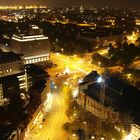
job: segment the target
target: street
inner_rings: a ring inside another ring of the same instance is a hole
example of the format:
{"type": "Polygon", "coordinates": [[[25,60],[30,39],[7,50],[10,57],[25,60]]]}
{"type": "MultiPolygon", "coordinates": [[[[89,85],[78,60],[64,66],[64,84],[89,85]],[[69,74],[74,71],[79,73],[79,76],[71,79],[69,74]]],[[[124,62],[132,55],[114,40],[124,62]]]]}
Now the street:
{"type": "MultiPolygon", "coordinates": [[[[63,89],[62,87],[65,85],[61,85],[57,84],[59,85],[54,85],[58,87],[57,88],[56,90],[55,88],[50,91],[52,91],[51,96],[52,100],[52,104],[51,108],[48,113],[44,122],[43,123],[42,127],[40,129],[41,123],[41,121],[39,121],[39,124],[34,126],[33,128],[28,134],[25,139],[26,140],[39,140],[37,139],[44,140],[69,140],[77,140],[77,138],[71,135],[70,135],[65,131],[64,131],[62,127],[64,123],[69,121],[65,114],[67,107],[67,105],[64,100],[64,94],[61,89],[63,89]]],[[[56,79],[55,79],[54,83],[61,83],[57,81],[61,81],[60,80],[64,81],[65,77],[63,78],[64,77],[56,79]]],[[[40,119],[41,120],[42,120],[41,116],[40,119]]]]}
{"type": "Polygon", "coordinates": [[[51,86],[50,92],[48,97],[49,97],[46,102],[51,102],[51,106],[47,104],[46,103],[46,107],[49,107],[49,110],[45,118],[43,113],[40,113],[38,118],[37,119],[37,123],[32,122],[33,127],[26,135],[25,140],[39,140],[37,139],[44,140],[77,140],[77,138],[75,135],[69,134],[65,131],[64,131],[62,127],[64,123],[69,121],[66,115],[67,104],[66,100],[68,95],[68,87],[72,87],[70,88],[75,89],[77,88],[77,78],[80,78],[91,72],[93,70],[97,70],[101,72],[102,70],[97,67],[92,65],[89,59],[89,55],[86,59],[86,60],[80,58],[76,56],[68,57],[64,55],[60,54],[51,54],[51,59],[57,66],[56,68],[52,68],[48,69],[47,70],[51,77],[51,81],[50,88],[51,86]],[[42,123],[43,117],[44,121],[42,123]],[[65,86],[68,85],[67,87],[65,86]]]}

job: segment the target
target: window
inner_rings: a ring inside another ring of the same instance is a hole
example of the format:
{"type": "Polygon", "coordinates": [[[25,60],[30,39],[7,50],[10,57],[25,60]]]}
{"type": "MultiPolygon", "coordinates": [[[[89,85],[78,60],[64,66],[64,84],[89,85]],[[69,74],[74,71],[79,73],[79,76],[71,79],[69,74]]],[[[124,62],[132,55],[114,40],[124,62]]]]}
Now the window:
{"type": "Polygon", "coordinates": [[[35,63],[35,59],[32,59],[32,62],[35,63]]]}

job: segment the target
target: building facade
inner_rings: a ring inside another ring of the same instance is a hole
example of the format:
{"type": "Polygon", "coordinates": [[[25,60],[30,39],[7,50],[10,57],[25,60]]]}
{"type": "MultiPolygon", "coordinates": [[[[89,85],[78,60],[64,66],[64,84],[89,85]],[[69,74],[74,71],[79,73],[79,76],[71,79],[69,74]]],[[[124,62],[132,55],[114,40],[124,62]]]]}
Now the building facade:
{"type": "Polygon", "coordinates": [[[45,62],[49,60],[50,58],[50,53],[49,55],[50,49],[50,43],[49,38],[44,36],[45,35],[30,35],[28,36],[22,35],[16,36],[15,34],[12,38],[11,45],[12,51],[16,53],[22,53],[24,57],[24,64],[28,64],[35,63],[45,62]]]}
{"type": "Polygon", "coordinates": [[[119,113],[114,111],[112,111],[114,110],[108,107],[106,107],[99,102],[94,99],[91,97],[82,92],[80,92],[78,96],[78,99],[77,100],[79,104],[80,105],[85,108],[89,111],[94,115],[99,118],[104,119],[102,120],[107,120],[113,123],[117,122],[119,118],[119,113]]]}

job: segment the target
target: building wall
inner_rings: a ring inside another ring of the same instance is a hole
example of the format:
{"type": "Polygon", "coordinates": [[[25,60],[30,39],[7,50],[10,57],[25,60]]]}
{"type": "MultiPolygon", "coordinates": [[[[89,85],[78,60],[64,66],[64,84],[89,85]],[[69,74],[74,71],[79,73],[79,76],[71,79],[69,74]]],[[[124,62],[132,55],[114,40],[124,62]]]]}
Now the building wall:
{"type": "Polygon", "coordinates": [[[20,59],[20,61],[6,62],[2,64],[0,64],[0,77],[2,77],[6,76],[20,73],[22,68],[22,62],[20,59]]]}
{"type": "Polygon", "coordinates": [[[28,64],[42,62],[49,60],[50,56],[49,57],[50,47],[50,43],[49,39],[41,39],[39,40],[37,39],[29,41],[26,41],[26,38],[24,41],[16,40],[12,39],[11,44],[12,51],[14,51],[16,53],[22,53],[24,56],[24,64],[28,64]]]}
{"type": "Polygon", "coordinates": [[[44,55],[40,55],[32,57],[27,57],[23,58],[26,60],[24,60],[24,64],[30,64],[34,63],[45,62],[51,59],[50,58],[50,57],[48,53],[44,55]]]}
{"type": "Polygon", "coordinates": [[[20,43],[21,51],[24,55],[26,57],[32,56],[41,55],[48,53],[50,49],[49,42],[50,41],[46,39],[44,40],[37,40],[25,42],[22,42],[20,43]]]}
{"type": "Polygon", "coordinates": [[[84,94],[86,93],[79,93],[78,99],[78,103],[82,106],[84,107],[89,111],[96,116],[105,120],[107,120],[111,122],[117,122],[119,118],[119,113],[114,111],[111,109],[104,106],[95,100],[90,97],[86,95],[84,94]]]}
{"type": "Polygon", "coordinates": [[[79,93],[78,96],[77,101],[80,106],[85,107],[85,103],[86,97],[84,96],[87,96],[83,93],[79,93]]]}
{"type": "Polygon", "coordinates": [[[0,84],[0,106],[4,106],[4,98],[3,91],[2,84],[0,84]]]}
{"type": "Polygon", "coordinates": [[[26,80],[27,79],[27,76],[26,73],[22,73],[23,74],[17,75],[17,77],[19,82],[19,86],[21,90],[23,89],[23,90],[28,91],[27,87],[28,88],[29,81],[26,80]],[[26,89],[27,89],[27,90],[26,89]]]}

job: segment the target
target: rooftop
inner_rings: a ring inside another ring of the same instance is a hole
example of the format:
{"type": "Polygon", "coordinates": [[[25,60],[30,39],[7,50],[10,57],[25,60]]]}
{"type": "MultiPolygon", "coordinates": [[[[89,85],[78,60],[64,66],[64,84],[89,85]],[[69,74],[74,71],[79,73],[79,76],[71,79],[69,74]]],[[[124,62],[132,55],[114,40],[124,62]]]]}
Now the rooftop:
{"type": "Polygon", "coordinates": [[[13,52],[4,52],[0,51],[0,64],[4,63],[8,63],[9,62],[21,60],[21,56],[23,56],[21,54],[17,54],[13,52]]]}
{"type": "Polygon", "coordinates": [[[36,65],[34,64],[29,64],[25,66],[25,67],[27,71],[27,73],[28,73],[32,76],[36,78],[45,77],[49,76],[48,73],[36,65]]]}
{"type": "Polygon", "coordinates": [[[21,35],[14,35],[12,38],[12,39],[20,42],[24,42],[38,40],[42,40],[46,39],[47,41],[48,37],[46,37],[43,35],[31,35],[27,36],[23,34],[19,34],[21,35]]]}

